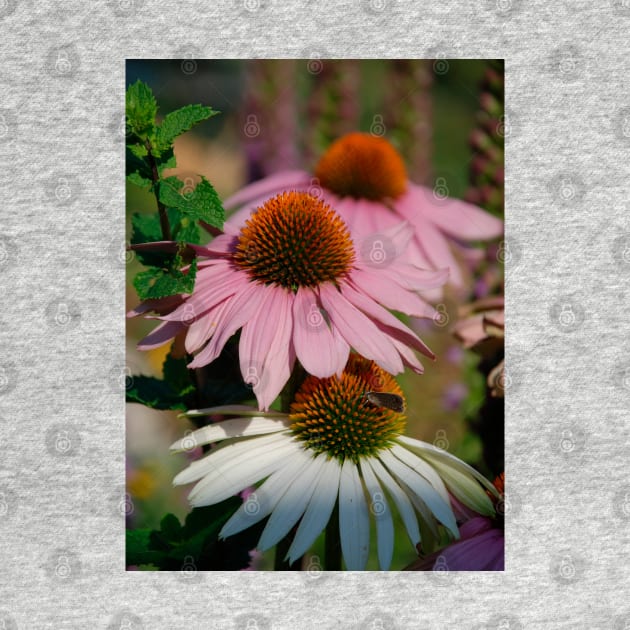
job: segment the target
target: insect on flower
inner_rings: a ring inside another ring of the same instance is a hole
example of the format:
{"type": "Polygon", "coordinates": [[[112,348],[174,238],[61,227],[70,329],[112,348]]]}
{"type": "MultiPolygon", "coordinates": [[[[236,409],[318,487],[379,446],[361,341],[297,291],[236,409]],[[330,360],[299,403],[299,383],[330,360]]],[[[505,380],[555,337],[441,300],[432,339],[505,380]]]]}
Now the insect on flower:
{"type": "Polygon", "coordinates": [[[392,393],[378,392],[368,391],[363,394],[364,398],[375,406],[384,407],[399,413],[403,413],[405,409],[404,399],[399,395],[392,393]]]}

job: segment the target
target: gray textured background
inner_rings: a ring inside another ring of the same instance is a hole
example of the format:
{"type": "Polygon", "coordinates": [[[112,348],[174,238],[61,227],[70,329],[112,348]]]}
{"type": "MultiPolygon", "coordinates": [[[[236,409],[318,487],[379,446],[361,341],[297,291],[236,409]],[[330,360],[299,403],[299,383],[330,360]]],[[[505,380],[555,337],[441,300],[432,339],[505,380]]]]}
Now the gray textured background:
{"type": "Polygon", "coordinates": [[[630,1],[553,3],[494,0],[478,3],[405,3],[388,0],[355,3],[258,1],[188,3],[122,0],[96,3],[4,0],[0,2],[1,80],[0,131],[1,179],[0,280],[2,284],[0,383],[0,628],[260,628],[366,628],[625,628],[630,619],[627,601],[630,504],[628,466],[630,370],[627,312],[630,257],[628,206],[630,123],[628,42],[630,1]],[[507,267],[508,360],[507,435],[508,518],[505,574],[402,574],[232,573],[228,574],[124,573],[123,560],[124,401],[120,380],[124,364],[123,238],[124,222],[122,117],[125,59],[183,57],[190,50],[200,57],[434,57],[505,57],[507,74],[507,241],[512,255],[507,267]],[[568,305],[571,317],[562,324],[558,314],[568,305]]]}

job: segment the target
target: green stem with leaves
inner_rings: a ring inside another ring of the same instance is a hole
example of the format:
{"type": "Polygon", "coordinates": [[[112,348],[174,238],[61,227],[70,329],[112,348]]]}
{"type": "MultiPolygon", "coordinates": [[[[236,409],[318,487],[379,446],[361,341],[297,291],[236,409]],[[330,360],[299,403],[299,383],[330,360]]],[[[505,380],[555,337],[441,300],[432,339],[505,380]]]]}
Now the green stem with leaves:
{"type": "Polygon", "coordinates": [[[172,240],[172,236],[166,208],[159,198],[159,190],[160,180],[158,167],[152,151],[151,143],[147,139],[145,142],[145,146],[147,150],[147,159],[151,169],[153,185],[153,190],[155,195],[159,213],[160,223],[163,238],[168,241],[172,240]]]}

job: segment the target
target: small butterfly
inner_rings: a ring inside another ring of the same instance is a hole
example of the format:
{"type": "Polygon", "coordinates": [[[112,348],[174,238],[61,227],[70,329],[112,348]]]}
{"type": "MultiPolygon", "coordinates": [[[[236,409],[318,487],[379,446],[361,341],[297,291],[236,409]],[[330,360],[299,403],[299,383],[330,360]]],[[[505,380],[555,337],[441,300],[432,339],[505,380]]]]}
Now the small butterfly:
{"type": "Polygon", "coordinates": [[[376,406],[387,408],[399,413],[403,413],[405,409],[405,405],[403,397],[399,395],[391,393],[367,391],[363,396],[371,403],[376,406]]]}

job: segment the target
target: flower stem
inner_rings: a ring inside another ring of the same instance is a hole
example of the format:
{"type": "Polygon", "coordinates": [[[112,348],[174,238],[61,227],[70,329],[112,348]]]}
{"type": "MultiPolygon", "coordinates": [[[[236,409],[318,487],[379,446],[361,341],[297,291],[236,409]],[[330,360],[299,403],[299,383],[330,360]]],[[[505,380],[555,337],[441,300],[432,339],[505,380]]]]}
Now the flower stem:
{"type": "Polygon", "coordinates": [[[159,213],[160,223],[163,239],[168,241],[172,240],[172,236],[166,208],[159,198],[159,187],[160,179],[157,164],[154,156],[152,152],[152,148],[150,143],[147,139],[145,142],[145,146],[147,150],[147,156],[151,169],[152,173],[153,189],[157,204],[159,213]]]}
{"type": "Polygon", "coordinates": [[[336,503],[325,531],[325,563],[324,568],[328,571],[337,571],[341,570],[341,546],[339,528],[339,513],[338,504],[336,503]]]}

